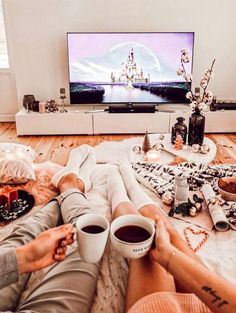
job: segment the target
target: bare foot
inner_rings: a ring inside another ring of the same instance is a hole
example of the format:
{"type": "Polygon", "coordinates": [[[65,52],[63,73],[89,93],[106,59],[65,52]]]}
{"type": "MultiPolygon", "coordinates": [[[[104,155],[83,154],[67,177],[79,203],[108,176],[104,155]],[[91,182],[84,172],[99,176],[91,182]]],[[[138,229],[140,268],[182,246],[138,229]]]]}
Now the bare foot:
{"type": "Polygon", "coordinates": [[[60,193],[61,193],[67,190],[72,188],[76,188],[80,190],[82,192],[84,192],[84,188],[85,188],[83,181],[81,179],[77,178],[77,175],[72,173],[69,173],[62,177],[58,184],[58,189],[59,187],[60,193]]]}

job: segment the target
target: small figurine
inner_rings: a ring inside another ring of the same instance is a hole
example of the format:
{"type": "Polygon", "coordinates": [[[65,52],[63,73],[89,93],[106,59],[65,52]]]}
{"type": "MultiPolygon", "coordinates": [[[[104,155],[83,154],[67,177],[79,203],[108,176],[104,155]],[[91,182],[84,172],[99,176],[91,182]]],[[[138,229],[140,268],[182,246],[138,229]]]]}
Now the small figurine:
{"type": "Polygon", "coordinates": [[[194,153],[198,153],[200,148],[200,145],[198,144],[193,144],[191,147],[191,151],[194,153]]]}
{"type": "Polygon", "coordinates": [[[179,150],[183,148],[183,144],[184,145],[182,136],[179,134],[176,135],[176,136],[174,148],[177,150],[179,150]]]}
{"type": "Polygon", "coordinates": [[[202,154],[206,154],[210,151],[210,147],[208,145],[204,144],[201,146],[201,152],[202,154]]]}
{"type": "Polygon", "coordinates": [[[145,154],[146,153],[152,148],[149,137],[148,132],[146,131],[143,142],[142,146],[142,150],[145,154]]]}
{"type": "Polygon", "coordinates": [[[138,145],[136,145],[132,147],[132,151],[137,154],[140,154],[141,152],[141,147],[138,145]]]}

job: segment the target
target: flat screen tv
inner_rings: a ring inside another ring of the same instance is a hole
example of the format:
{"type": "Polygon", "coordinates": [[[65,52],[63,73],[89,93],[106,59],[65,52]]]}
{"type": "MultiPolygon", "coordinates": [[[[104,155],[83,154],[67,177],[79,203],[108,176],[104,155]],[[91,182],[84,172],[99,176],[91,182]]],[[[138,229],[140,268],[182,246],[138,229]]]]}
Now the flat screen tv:
{"type": "Polygon", "coordinates": [[[181,49],[187,49],[189,54],[190,62],[185,64],[186,72],[192,74],[194,39],[194,32],[161,32],[109,33],[67,33],[68,49],[69,76],[70,104],[139,104],[182,103],[187,102],[185,95],[190,86],[183,77],[177,75],[176,70],[181,67],[181,49]]]}

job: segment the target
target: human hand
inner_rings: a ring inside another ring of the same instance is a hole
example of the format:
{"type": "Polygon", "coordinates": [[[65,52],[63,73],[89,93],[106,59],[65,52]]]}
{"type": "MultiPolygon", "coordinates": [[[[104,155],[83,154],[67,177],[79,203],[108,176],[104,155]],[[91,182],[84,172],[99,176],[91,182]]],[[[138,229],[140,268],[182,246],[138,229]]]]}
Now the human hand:
{"type": "Polygon", "coordinates": [[[165,267],[168,262],[170,254],[174,247],[172,245],[170,241],[170,236],[165,225],[163,220],[157,215],[155,217],[156,227],[155,242],[155,246],[150,252],[150,254],[153,260],[158,263],[164,267],[165,267]]]}
{"type": "Polygon", "coordinates": [[[41,269],[56,262],[57,261],[61,261],[65,259],[67,246],[73,243],[73,224],[68,224],[53,228],[43,232],[38,236],[31,242],[23,246],[16,248],[16,252],[19,268],[19,273],[32,272],[41,269]]]}

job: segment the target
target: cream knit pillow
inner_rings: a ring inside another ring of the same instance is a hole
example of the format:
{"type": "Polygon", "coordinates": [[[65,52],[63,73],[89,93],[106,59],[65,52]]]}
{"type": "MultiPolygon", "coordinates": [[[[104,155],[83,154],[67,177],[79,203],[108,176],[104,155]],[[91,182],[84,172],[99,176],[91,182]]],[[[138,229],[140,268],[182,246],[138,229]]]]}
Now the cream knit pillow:
{"type": "Polygon", "coordinates": [[[35,180],[35,174],[33,166],[33,161],[35,157],[35,151],[31,147],[20,144],[14,143],[0,143],[0,184],[19,184],[24,183],[30,180],[35,180]]]}

